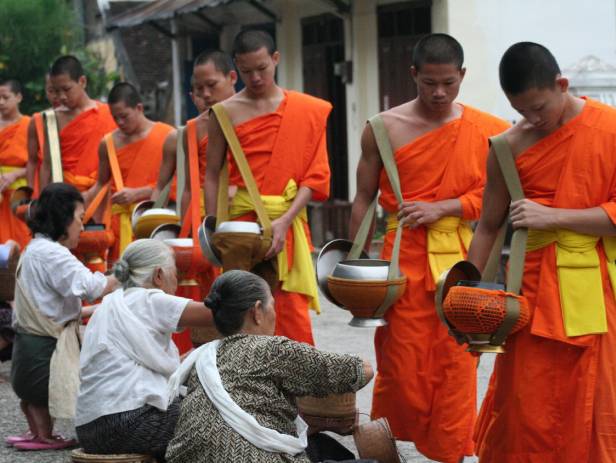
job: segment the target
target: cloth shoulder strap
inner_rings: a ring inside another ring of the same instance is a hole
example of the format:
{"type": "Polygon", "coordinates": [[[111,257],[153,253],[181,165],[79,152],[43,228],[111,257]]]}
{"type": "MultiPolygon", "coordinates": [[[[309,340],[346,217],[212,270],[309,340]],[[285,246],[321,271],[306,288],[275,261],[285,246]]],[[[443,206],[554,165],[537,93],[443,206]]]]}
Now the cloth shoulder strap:
{"type": "MultiPolygon", "coordinates": [[[[398,170],[395,162],[393,150],[382,119],[380,115],[374,115],[368,122],[372,128],[383,165],[395,195],[399,203],[403,201],[398,170]]],[[[358,259],[366,244],[367,238],[374,219],[377,203],[376,196],[364,217],[356,234],[352,248],[347,259],[358,259]]],[[[396,230],[389,269],[388,276],[388,280],[393,280],[400,277],[399,264],[399,257],[403,226],[399,224],[396,230]]],[[[385,311],[391,304],[396,296],[396,290],[394,285],[389,285],[387,291],[386,296],[382,304],[374,315],[377,318],[383,315],[385,311]]]]}
{"type": "Polygon", "coordinates": [[[46,132],[51,164],[51,170],[52,182],[63,182],[63,171],[61,157],[61,152],[57,119],[55,112],[52,108],[43,112],[43,116],[45,121],[46,132]]]}
{"type": "MultiPolygon", "coordinates": [[[[264,238],[270,238],[272,233],[271,226],[271,222],[267,214],[255,181],[232,124],[223,105],[219,103],[212,107],[212,110],[216,116],[243,180],[250,197],[252,201],[257,215],[263,229],[263,234],[264,238]]],[[[222,198],[228,196],[228,170],[226,174],[221,173],[221,180],[218,193],[219,205],[223,200],[222,198]]],[[[222,210],[218,209],[217,214],[219,223],[228,216],[228,206],[222,210]]]]}

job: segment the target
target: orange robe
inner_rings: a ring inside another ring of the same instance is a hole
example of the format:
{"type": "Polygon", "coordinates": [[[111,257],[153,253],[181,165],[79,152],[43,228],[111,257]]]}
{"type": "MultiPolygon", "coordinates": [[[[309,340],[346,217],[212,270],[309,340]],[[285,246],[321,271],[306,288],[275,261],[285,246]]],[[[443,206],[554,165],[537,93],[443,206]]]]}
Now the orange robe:
{"type": "MultiPolygon", "coordinates": [[[[5,168],[25,167],[28,155],[27,150],[27,132],[30,118],[23,115],[19,121],[0,130],[0,172],[5,168]]],[[[17,241],[22,248],[30,241],[30,233],[27,225],[13,214],[10,208],[10,199],[14,189],[9,186],[1,193],[0,202],[0,243],[3,243],[10,239],[17,241]]]]}
{"type": "MultiPolygon", "coordinates": [[[[330,173],[326,141],[326,121],[331,108],[329,103],[297,92],[285,91],[285,98],[275,112],[259,116],[236,126],[235,130],[249,164],[261,195],[281,195],[290,179],[294,179],[299,187],[304,186],[312,189],[314,201],[324,201],[329,197],[330,173]]],[[[308,308],[308,298],[302,294],[292,293],[278,289],[274,294],[277,318],[275,334],[285,336],[297,341],[314,344],[308,308]]],[[[230,183],[242,187],[244,183],[234,163],[230,164],[230,183]]],[[[291,265],[293,257],[293,236],[290,228],[286,238],[287,251],[291,265]]],[[[241,220],[256,219],[256,214],[249,217],[242,217],[241,220]]],[[[310,234],[307,225],[305,229],[310,243],[310,234]]]]}
{"type": "MultiPolygon", "coordinates": [[[[483,463],[616,463],[616,303],[606,269],[606,260],[602,242],[598,241],[597,250],[599,255],[608,327],[607,334],[566,337],[562,319],[554,244],[535,251],[527,252],[522,290],[533,313],[531,324],[507,339],[505,354],[498,355],[488,391],[481,410],[476,431],[477,452],[483,463]]],[[[516,162],[525,197],[550,207],[579,209],[602,207],[616,225],[616,109],[588,99],[582,113],[517,156],[516,162]]]]}
{"type": "MultiPolygon", "coordinates": [[[[434,305],[434,282],[428,263],[426,227],[414,229],[404,228],[400,253],[400,268],[408,279],[406,291],[400,300],[389,309],[385,316],[389,325],[376,329],[375,346],[378,373],[375,381],[372,413],[372,417],[387,417],[396,438],[414,442],[419,451],[431,459],[449,463],[457,463],[463,455],[472,455],[472,432],[476,411],[476,359],[455,342],[437,316],[434,305]]],[[[475,220],[479,216],[485,173],[485,166],[489,136],[504,131],[508,125],[503,121],[465,105],[462,117],[417,138],[396,151],[394,155],[397,164],[404,200],[433,202],[455,198],[461,199],[464,220],[475,220]]],[[[380,175],[381,204],[387,213],[397,213],[398,205],[385,172],[380,175]]],[[[383,259],[390,259],[395,231],[388,231],[385,236],[383,259]]]]}
{"type": "Polygon", "coordinates": [[[117,128],[109,109],[108,105],[97,102],[97,107],[81,113],[68,123],[60,132],[60,142],[63,173],[65,182],[73,185],[82,192],[88,189],[96,182],[98,169],[98,150],[100,141],[105,134],[117,128]]]}
{"type": "MultiPolygon", "coordinates": [[[[163,146],[166,138],[173,129],[170,125],[160,122],[156,122],[146,137],[142,139],[116,149],[118,161],[125,188],[138,188],[148,186],[155,188],[162,160],[163,146]]],[[[119,257],[120,215],[112,214],[111,227],[116,239],[110,253],[109,263],[115,262],[119,257]]],[[[116,185],[112,181],[112,194],[117,191],[116,185]]]]}

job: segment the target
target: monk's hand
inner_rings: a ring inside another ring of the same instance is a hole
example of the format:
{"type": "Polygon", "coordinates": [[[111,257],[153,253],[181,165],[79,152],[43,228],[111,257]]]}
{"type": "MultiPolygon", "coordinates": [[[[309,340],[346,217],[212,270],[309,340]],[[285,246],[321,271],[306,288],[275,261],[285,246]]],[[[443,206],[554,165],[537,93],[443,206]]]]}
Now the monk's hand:
{"type": "Polygon", "coordinates": [[[521,228],[529,228],[541,230],[556,229],[555,220],[556,209],[542,205],[529,199],[522,199],[511,203],[510,210],[510,218],[514,229],[521,228]]]}
{"type": "Polygon", "coordinates": [[[416,228],[423,225],[427,225],[437,221],[443,216],[443,211],[439,204],[419,201],[413,201],[411,202],[403,202],[399,207],[398,220],[402,223],[407,225],[411,228],[416,228]]]}
{"type": "Polygon", "coordinates": [[[274,257],[279,254],[282,250],[285,244],[286,235],[292,221],[285,217],[286,216],[282,216],[272,222],[272,244],[265,257],[266,260],[274,257]]]}
{"type": "Polygon", "coordinates": [[[0,193],[1,193],[7,188],[17,179],[16,175],[10,172],[4,174],[0,174],[0,193]]]}
{"type": "Polygon", "coordinates": [[[111,199],[113,204],[119,204],[123,205],[127,204],[131,204],[137,201],[137,189],[133,188],[125,188],[119,191],[112,195],[111,199]]]}

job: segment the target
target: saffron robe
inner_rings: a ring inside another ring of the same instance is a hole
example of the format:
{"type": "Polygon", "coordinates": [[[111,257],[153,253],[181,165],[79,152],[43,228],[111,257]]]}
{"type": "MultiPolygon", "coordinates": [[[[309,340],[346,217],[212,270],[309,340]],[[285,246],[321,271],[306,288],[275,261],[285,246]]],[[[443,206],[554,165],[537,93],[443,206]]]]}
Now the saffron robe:
{"type": "MultiPolygon", "coordinates": [[[[30,117],[26,116],[22,116],[20,120],[0,130],[0,173],[7,173],[16,168],[24,168],[27,162],[28,155],[27,148],[27,134],[30,117]]],[[[10,239],[19,243],[22,249],[30,240],[30,232],[26,224],[15,216],[10,209],[10,199],[14,190],[20,186],[26,186],[25,179],[16,181],[1,192],[0,205],[0,243],[3,243],[10,239]]]]}
{"type": "Polygon", "coordinates": [[[97,102],[97,107],[83,112],[78,115],[62,128],[59,135],[64,181],[75,186],[79,190],[83,192],[89,188],[96,182],[98,169],[98,150],[100,141],[105,134],[110,132],[117,128],[109,109],[108,105],[97,102]]]}
{"type": "MultiPolygon", "coordinates": [[[[414,442],[419,451],[431,459],[448,463],[457,463],[463,455],[472,455],[472,431],[476,414],[476,358],[465,352],[465,347],[457,344],[437,316],[434,305],[435,285],[428,261],[426,226],[412,229],[404,227],[400,252],[400,270],[408,279],[405,294],[385,313],[388,325],[377,329],[375,337],[377,368],[372,408],[372,417],[387,417],[396,438],[414,442]]],[[[465,105],[461,117],[415,139],[393,153],[399,172],[403,200],[433,202],[455,198],[461,201],[464,221],[479,218],[485,175],[485,167],[489,136],[502,132],[508,127],[507,123],[465,105]]],[[[380,203],[388,214],[398,214],[398,204],[384,170],[380,174],[380,203]]],[[[396,230],[386,232],[382,254],[384,259],[390,259],[396,230]]]]}
{"type": "MultiPolygon", "coordinates": [[[[531,323],[508,338],[505,347],[506,353],[498,356],[476,428],[477,453],[483,463],[616,463],[616,307],[613,290],[607,272],[606,249],[601,240],[597,244],[608,329],[607,333],[574,337],[567,337],[564,330],[557,274],[555,244],[536,250],[527,252],[522,289],[532,311],[531,323]]],[[[517,156],[516,164],[526,198],[550,207],[578,209],[601,207],[616,225],[616,109],[588,99],[582,113],[517,156]]],[[[609,262],[613,265],[615,256],[610,254],[609,262]]],[[[587,311],[597,310],[588,306],[587,311]]]]}
{"type": "MultiPolygon", "coordinates": [[[[292,178],[298,187],[305,186],[313,191],[312,201],[324,201],[329,197],[330,173],[326,141],[326,121],[331,108],[329,103],[301,93],[285,90],[285,97],[275,112],[259,116],[235,126],[235,131],[243,149],[261,195],[281,195],[292,178]]],[[[296,341],[314,344],[310,318],[308,313],[309,303],[308,297],[302,294],[288,292],[279,289],[274,292],[276,313],[276,323],[275,334],[287,337],[296,341]]],[[[241,188],[246,187],[233,161],[231,159],[229,172],[231,185],[236,185],[241,188]]],[[[293,235],[291,226],[286,237],[286,246],[290,269],[293,262],[293,235]]],[[[256,220],[256,214],[252,213],[237,219],[242,220],[256,220]]],[[[309,227],[305,224],[304,229],[311,248],[309,227]]]]}
{"type": "MultiPolygon", "coordinates": [[[[146,137],[142,139],[116,149],[117,158],[125,188],[138,188],[148,186],[154,188],[156,184],[160,167],[162,160],[163,146],[166,138],[173,129],[170,125],[160,122],[156,122],[146,137]]],[[[119,214],[112,214],[111,228],[116,238],[109,257],[109,262],[113,263],[119,258],[120,232],[120,218],[119,214]]],[[[112,181],[112,193],[117,192],[116,184],[112,181]]]]}

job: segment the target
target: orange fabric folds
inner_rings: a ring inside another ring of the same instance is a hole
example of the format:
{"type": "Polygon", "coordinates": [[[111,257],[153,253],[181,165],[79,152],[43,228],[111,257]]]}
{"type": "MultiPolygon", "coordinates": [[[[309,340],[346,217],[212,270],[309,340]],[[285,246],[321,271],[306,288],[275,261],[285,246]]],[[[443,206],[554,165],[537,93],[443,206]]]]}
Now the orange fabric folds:
{"type": "Polygon", "coordinates": [[[106,104],[97,103],[97,107],[86,111],[77,116],[60,131],[60,138],[61,152],[64,181],[73,185],[83,192],[96,182],[98,167],[98,148],[103,135],[115,129],[116,125],[106,104]]]}
{"type": "MultiPolygon", "coordinates": [[[[299,187],[306,186],[313,191],[313,200],[322,201],[329,197],[330,173],[326,141],[326,125],[331,106],[328,102],[295,91],[285,91],[285,97],[275,112],[256,117],[235,127],[236,133],[243,149],[261,195],[282,195],[290,179],[294,180],[299,187]]],[[[278,290],[275,292],[277,317],[276,326],[276,334],[286,336],[292,339],[313,344],[311,325],[308,313],[308,298],[302,295],[278,290]]],[[[231,161],[230,168],[230,185],[245,186],[235,165],[231,161]]],[[[286,246],[291,267],[293,259],[293,236],[290,228],[286,238],[286,246]]],[[[243,220],[256,220],[256,215],[251,215],[237,218],[243,220]]],[[[306,225],[305,230],[309,238],[309,231],[306,225]]]]}
{"type": "MultiPolygon", "coordinates": [[[[477,451],[483,463],[615,463],[616,457],[616,306],[607,267],[613,265],[614,257],[606,258],[609,251],[600,239],[597,244],[608,330],[606,334],[569,337],[565,336],[560,300],[554,244],[527,253],[522,290],[532,311],[531,324],[507,339],[506,354],[498,356],[476,431],[477,451]]],[[[582,113],[517,156],[516,162],[525,195],[529,199],[550,207],[577,209],[601,207],[616,225],[616,109],[588,99],[582,113]]],[[[588,307],[589,312],[597,307],[588,307]]]]}
{"type": "MultiPolygon", "coordinates": [[[[19,121],[0,130],[0,173],[4,174],[16,168],[25,168],[28,156],[27,151],[27,131],[30,118],[23,115],[19,121]]],[[[25,180],[14,183],[3,190],[0,194],[0,243],[3,243],[10,239],[17,241],[22,248],[30,241],[30,233],[26,224],[14,216],[10,208],[10,199],[13,192],[22,182],[25,186],[25,180]]]]}
{"type": "MultiPolygon", "coordinates": [[[[446,463],[457,463],[463,455],[472,455],[472,431],[476,414],[476,359],[455,342],[438,318],[434,305],[434,283],[428,260],[427,228],[419,227],[415,229],[404,228],[400,256],[400,270],[408,278],[406,292],[385,314],[389,325],[377,329],[375,340],[378,373],[375,381],[372,411],[373,418],[387,417],[395,436],[399,439],[413,441],[418,449],[429,458],[446,463]]],[[[399,174],[404,201],[435,201],[458,198],[462,201],[464,219],[473,220],[479,217],[488,148],[488,137],[504,131],[508,125],[503,121],[466,106],[461,117],[412,141],[394,152],[399,174]]],[[[380,177],[381,204],[388,213],[397,213],[398,205],[384,170],[380,177]]],[[[386,233],[383,252],[383,259],[390,259],[395,232],[391,230],[386,233]]]]}

